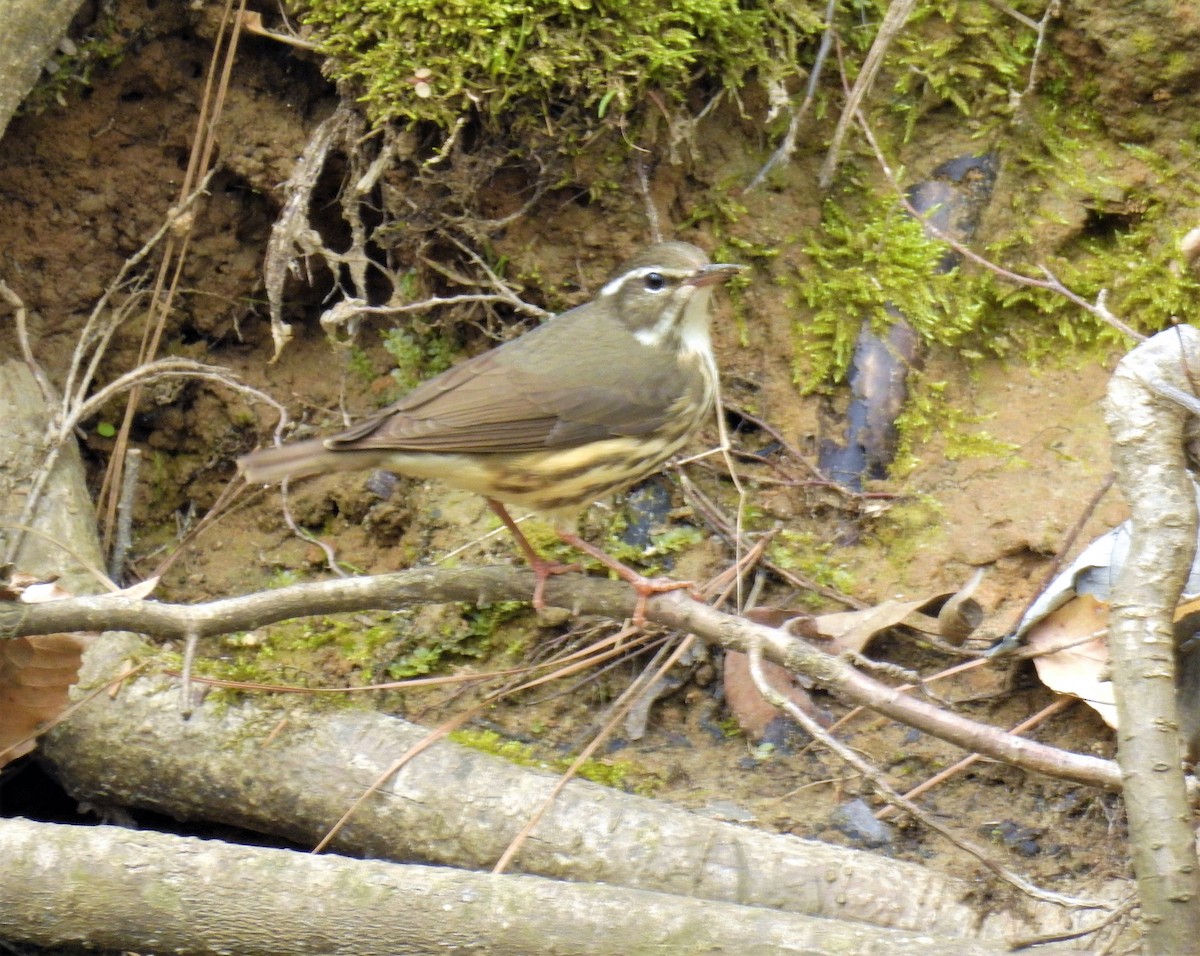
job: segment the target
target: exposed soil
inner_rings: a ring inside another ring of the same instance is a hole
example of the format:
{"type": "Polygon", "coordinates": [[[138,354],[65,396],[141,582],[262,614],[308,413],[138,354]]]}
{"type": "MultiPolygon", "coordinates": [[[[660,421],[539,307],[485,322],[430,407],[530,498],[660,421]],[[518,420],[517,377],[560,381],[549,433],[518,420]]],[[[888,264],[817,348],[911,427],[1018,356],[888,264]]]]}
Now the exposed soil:
{"type": "MultiPolygon", "coordinates": [[[[1112,362],[1086,357],[1032,369],[1020,361],[971,361],[942,350],[926,355],[925,377],[945,382],[949,404],[982,417],[981,427],[1016,451],[951,461],[939,435],[920,444],[914,470],[878,485],[915,510],[906,525],[860,515],[834,491],[771,482],[772,468],[745,463],[744,480],[757,525],[805,533],[811,558],[853,521],[860,541],[823,552],[827,566],[844,570],[852,595],[867,603],[956,590],[978,567],[987,571],[977,596],[987,613],[978,641],[984,645],[1009,630],[1110,466],[1100,403],[1112,362]]],[[[54,380],[62,382],[83,321],[129,255],[155,230],[178,197],[210,52],[208,29],[179,6],[122,0],[116,16],[138,43],[66,108],[15,120],[0,148],[0,220],[8,223],[0,271],[31,309],[36,352],[54,380]]],[[[220,123],[219,171],[198,214],[163,352],[223,365],[288,406],[293,418],[327,429],[376,407],[393,384],[378,332],[393,320],[372,316],[357,333],[362,357],[331,345],[316,322],[331,288],[328,270],[289,282],[286,310],[296,336],[274,364],[262,275],[266,242],[281,201],[279,190],[317,122],[333,110],[337,96],[312,60],[263,38],[244,41],[220,123]]],[[[720,661],[701,660],[651,712],[645,736],[610,751],[633,768],[627,779],[668,800],[754,820],[768,828],[844,842],[829,813],[862,790],[862,781],[819,748],[791,744],[769,752],[731,734],[715,680],[720,661]]],[[[718,227],[729,235],[778,248],[778,257],[756,261],[751,285],[741,296],[744,342],[724,298],[715,333],[728,399],[766,421],[812,461],[818,442],[818,398],[799,394],[790,362],[794,325],[804,313],[781,282],[806,266],[801,246],[821,214],[814,174],[822,156],[818,137],[773,187],[739,197],[747,212],[718,227]]],[[[995,858],[1045,884],[1072,886],[1128,871],[1120,802],[1112,796],[982,762],[922,799],[944,822],[992,844],[995,858]]],[[[191,383],[148,392],[138,409],[132,439],[144,449],[131,576],[147,576],[234,477],[233,460],[270,436],[270,411],[216,386],[191,383]]],[[[470,544],[495,525],[480,499],[405,480],[386,501],[367,488],[362,474],[308,481],[290,494],[291,514],[354,568],[373,573],[431,561],[463,545],[462,563],[518,560],[506,537],[470,544]]],[[[593,199],[566,188],[553,189],[488,240],[491,261],[507,256],[520,293],[554,311],[585,301],[616,263],[651,237],[645,201],[632,172],[614,191],[593,199]]],[[[323,553],[287,529],[277,491],[250,493],[212,528],[188,542],[161,582],[163,599],[195,601],[267,587],[286,570],[307,578],[325,574],[323,553]]],[[[668,234],[716,190],[747,182],[766,157],[758,132],[730,106],[705,121],[688,164],[649,167],[649,196],[668,234]]],[[[640,660],[555,696],[497,706],[490,716],[497,726],[548,751],[578,748],[640,660]]],[[[406,615],[370,662],[351,664],[328,649],[279,667],[279,681],[362,682],[382,677],[426,633],[438,642],[467,630],[461,608],[406,615]]],[[[960,757],[951,747],[880,719],[859,717],[842,735],[906,788],[960,757]]],[[[1011,727],[1053,698],[1030,676],[989,668],[935,687],[972,716],[1011,727]]],[[[443,329],[464,355],[532,321],[497,307],[429,314],[412,321],[443,329]]],[[[1112,755],[1113,734],[1081,704],[1034,735],[1074,751],[1112,755]]],[[[918,827],[902,824],[889,851],[974,877],[982,868],[918,827]]],[[[565,627],[542,627],[528,613],[503,622],[481,647],[495,662],[557,639],[565,627]]],[[[971,146],[953,122],[933,120],[905,158],[916,175],[971,146]]],[[[673,573],[703,581],[732,558],[698,516],[683,509],[677,521],[700,527],[706,540],[678,557],[673,573]]],[[[475,197],[475,215],[498,218],[519,210],[526,170],[492,173],[475,197]]],[[[928,674],[954,662],[897,635],[875,643],[870,654],[928,674]]],[[[135,365],[143,328],[135,317],[121,330],[100,369],[104,381],[135,365]]],[[[93,420],[81,438],[98,487],[113,442],[93,420]]],[[[684,470],[707,493],[728,504],[731,490],[718,465],[699,461],[684,470]]],[[[1102,501],[1075,548],[1124,517],[1115,492],[1102,501]]],[[[762,603],[841,610],[769,581],[762,603]]],[[[416,720],[436,717],[428,694],[387,699],[416,720]]],[[[400,271],[443,248],[398,245],[392,253],[400,271]]],[[[703,220],[676,235],[712,249],[716,226],[703,220]]],[[[746,451],[764,450],[770,437],[748,428],[735,438],[746,451]]],[[[334,204],[342,170],[332,168],[320,194],[334,204]]],[[[655,478],[683,508],[677,478],[655,478]]],[[[985,236],[1006,227],[997,212],[984,221],[985,236]]],[[[434,292],[438,277],[425,268],[418,279],[434,292]]],[[[993,206],[1009,205],[1003,176],[993,206]]],[[[452,653],[445,666],[482,663],[452,653]]],[[[119,423],[122,409],[113,406],[104,421],[119,423]]],[[[715,444],[715,427],[694,448],[715,444]]]]}

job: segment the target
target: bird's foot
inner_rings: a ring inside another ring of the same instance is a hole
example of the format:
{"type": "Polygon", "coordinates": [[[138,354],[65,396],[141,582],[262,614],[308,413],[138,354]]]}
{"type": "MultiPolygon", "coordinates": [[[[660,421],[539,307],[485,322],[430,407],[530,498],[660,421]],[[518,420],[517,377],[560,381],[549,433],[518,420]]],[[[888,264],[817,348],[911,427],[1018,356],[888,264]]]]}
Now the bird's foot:
{"type": "Polygon", "coordinates": [[[563,574],[582,571],[582,566],[574,563],[567,564],[545,558],[535,553],[534,557],[526,556],[529,563],[535,575],[536,581],[532,601],[532,605],[535,610],[541,610],[545,607],[544,594],[546,582],[550,577],[563,574]]]}
{"type": "Polygon", "coordinates": [[[508,529],[524,555],[528,564],[535,575],[536,582],[531,604],[535,610],[541,610],[545,607],[544,596],[545,585],[548,579],[553,576],[583,570],[580,564],[565,564],[542,556],[530,543],[502,503],[497,500],[488,498],[487,502],[490,507],[508,529]]]}
{"type": "Polygon", "coordinates": [[[651,578],[643,575],[570,532],[560,529],[556,532],[564,542],[598,561],[632,586],[637,596],[632,622],[638,628],[646,623],[645,613],[648,599],[655,595],[675,590],[687,589],[696,597],[694,582],[676,580],[660,577],[651,578]]]}

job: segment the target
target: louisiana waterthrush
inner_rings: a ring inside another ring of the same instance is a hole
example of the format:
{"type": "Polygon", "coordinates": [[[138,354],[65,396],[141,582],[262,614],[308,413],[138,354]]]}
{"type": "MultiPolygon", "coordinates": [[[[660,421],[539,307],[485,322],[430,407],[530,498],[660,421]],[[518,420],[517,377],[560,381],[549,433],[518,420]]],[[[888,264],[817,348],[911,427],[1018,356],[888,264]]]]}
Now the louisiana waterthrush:
{"type": "MultiPolygon", "coordinates": [[[[504,504],[515,504],[560,519],[653,473],[681,448],[712,412],[717,388],[717,371],[710,339],[711,288],[742,269],[739,265],[711,264],[703,251],[687,242],[653,244],[625,263],[590,301],[525,334],[426,381],[397,402],[344,431],[326,437],[255,451],[237,460],[246,481],[257,483],[342,470],[385,469],[412,477],[433,478],[482,495],[511,530],[538,577],[533,603],[540,608],[545,578],[566,568],[539,556],[510,518],[504,504]]],[[[646,580],[559,526],[560,538],[613,568],[639,590],[638,618],[646,595],[683,584],[646,580]]]]}

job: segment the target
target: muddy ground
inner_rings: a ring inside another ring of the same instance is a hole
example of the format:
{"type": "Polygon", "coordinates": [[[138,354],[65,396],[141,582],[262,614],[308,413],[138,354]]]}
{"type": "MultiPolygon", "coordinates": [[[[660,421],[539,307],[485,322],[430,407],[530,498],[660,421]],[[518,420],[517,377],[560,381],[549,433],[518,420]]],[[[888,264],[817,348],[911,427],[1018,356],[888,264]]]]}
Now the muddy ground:
{"type": "MultiPolygon", "coordinates": [[[[753,463],[741,463],[755,529],[779,526],[794,534],[798,564],[867,603],[952,591],[982,568],[980,646],[1008,631],[1111,466],[1099,402],[1116,355],[1062,355],[1031,367],[1019,359],[970,361],[948,349],[927,354],[924,376],[945,384],[946,401],[1011,449],[951,460],[938,433],[918,441],[913,468],[872,488],[898,496],[864,515],[853,501],[753,463]],[[839,547],[848,523],[858,531],[858,543],[839,547]]],[[[62,107],[15,120],[0,146],[0,273],[29,306],[37,355],[55,381],[62,381],[85,319],[121,267],[178,201],[211,48],[211,20],[182,6],[121,0],[115,14],[133,42],[119,64],[101,70],[62,107]]],[[[730,237],[778,251],[752,260],[751,283],[736,295],[744,332],[723,297],[714,333],[729,401],[765,421],[812,463],[819,441],[819,396],[804,396],[793,381],[792,343],[805,311],[787,282],[807,266],[803,246],[820,218],[818,134],[769,189],[739,193],[769,154],[770,143],[752,121],[726,105],[703,123],[692,160],[675,166],[659,155],[647,164],[648,200],[632,171],[598,198],[559,185],[487,239],[490,256],[509,258],[520,294],[553,311],[583,302],[625,255],[651,238],[650,202],[666,233],[712,249],[730,237]],[[722,193],[736,197],[746,211],[721,223],[695,213],[722,193]]],[[[359,353],[331,345],[316,322],[331,293],[328,271],[288,282],[286,312],[296,337],[274,364],[263,282],[264,251],[284,183],[315,126],[338,102],[313,57],[270,40],[245,37],[219,126],[218,172],[198,213],[162,351],[224,366],[287,406],[293,418],[326,429],[374,408],[395,385],[379,332],[393,321],[372,316],[358,332],[359,353]]],[[[137,410],[131,438],[144,452],[129,577],[149,576],[172,554],[159,593],[166,600],[197,601],[325,574],[323,552],[287,529],[277,491],[246,492],[217,523],[196,537],[183,537],[235,477],[233,459],[269,438],[271,411],[217,386],[190,383],[147,392],[137,410]]],[[[675,802],[749,819],[774,830],[846,843],[830,812],[863,789],[861,780],[826,753],[795,740],[771,751],[737,734],[720,698],[719,659],[698,662],[652,710],[643,739],[619,741],[605,759],[623,762],[623,782],[675,802]]],[[[1119,799],[984,761],[922,799],[945,823],[990,843],[996,860],[1055,888],[1129,873],[1119,799]]],[[[505,537],[473,543],[495,525],[481,499],[406,480],[386,501],[366,487],[364,475],[308,481],[290,496],[293,515],[352,568],[373,573],[437,560],[452,550],[463,564],[517,561],[505,537]]],[[[349,660],[337,644],[278,653],[257,675],[285,682],[363,683],[397,674],[430,639],[444,651],[439,667],[504,665],[560,638],[567,626],[541,627],[525,612],[478,637],[463,609],[448,608],[379,621],[372,647],[349,660]]],[[[639,658],[589,681],[494,707],[487,722],[549,754],[577,749],[595,727],[608,702],[644,661],[639,658]]],[[[842,733],[904,789],[959,758],[952,748],[881,719],[860,718],[842,733]]],[[[1031,675],[991,668],[937,687],[968,715],[1009,727],[1054,699],[1031,675]]],[[[532,321],[499,306],[425,313],[413,322],[444,330],[458,355],[472,354],[532,321]]],[[[672,573],[702,581],[731,561],[730,551],[685,501],[675,474],[652,481],[670,493],[675,524],[697,527],[701,540],[677,557],[672,573]]],[[[1033,735],[1069,750],[1112,756],[1113,734],[1079,704],[1033,735]]],[[[935,836],[902,822],[888,851],[982,880],[982,868],[935,836]]],[[[956,122],[934,120],[905,158],[916,176],[973,145],[956,122]]],[[[474,213],[495,219],[520,210],[527,171],[516,168],[480,178],[474,213]]],[[[116,404],[79,436],[98,491],[123,409],[116,404]]],[[[870,652],[928,675],[954,661],[900,635],[884,638],[870,652]]],[[[133,366],[142,332],[140,305],[99,366],[104,381],[133,366]]],[[[459,705],[429,695],[388,695],[382,705],[427,722],[459,705]]],[[[399,269],[415,268],[424,292],[448,291],[419,259],[446,246],[405,247],[402,235],[392,253],[399,269]]],[[[682,469],[703,490],[728,506],[731,488],[715,458],[682,469]]],[[[768,577],[763,603],[841,610],[768,577]]],[[[1110,492],[1088,521],[1081,542],[1123,519],[1124,505],[1110,492]]],[[[735,434],[737,447],[757,453],[772,444],[769,436],[749,426],[735,434]]],[[[332,208],[344,173],[334,165],[318,198],[332,208]]],[[[238,652],[229,641],[204,652],[228,663],[238,652]]],[[[999,212],[984,218],[983,237],[1006,227],[999,212]]],[[[786,474],[807,477],[803,462],[785,459],[786,474]]],[[[696,453],[716,443],[715,426],[696,443],[696,453]]],[[[993,207],[1009,206],[1002,175],[993,207]]],[[[608,520],[601,509],[586,523],[594,532],[608,520]]],[[[818,694],[819,704],[837,714],[846,708],[818,694]]]]}

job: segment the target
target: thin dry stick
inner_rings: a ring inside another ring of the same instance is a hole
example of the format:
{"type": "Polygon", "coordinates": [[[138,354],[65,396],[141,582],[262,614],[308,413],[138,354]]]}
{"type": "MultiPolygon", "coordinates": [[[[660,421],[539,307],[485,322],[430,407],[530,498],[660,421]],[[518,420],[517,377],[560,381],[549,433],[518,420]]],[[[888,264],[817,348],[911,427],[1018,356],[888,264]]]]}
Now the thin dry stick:
{"type": "Polygon", "coordinates": [[[371,783],[331,828],[311,852],[318,853],[325,849],[371,795],[375,793],[395,774],[414,758],[434,743],[482,712],[502,696],[530,689],[580,669],[625,653],[626,649],[613,642],[608,651],[578,662],[567,668],[560,667],[554,671],[531,680],[510,691],[506,689],[486,696],[480,703],[464,711],[430,731],[428,736],[392,763],[371,783]]]}
{"type": "MultiPolygon", "coordinates": [[[[1087,522],[1091,518],[1102,499],[1114,485],[1116,476],[1114,472],[1110,472],[1085,505],[1076,520],[1068,531],[1054,557],[1017,619],[1018,622],[1023,621],[1037,601],[1057,576],[1064,561],[1087,522]]],[[[1016,648],[1016,631],[991,650],[993,655],[1010,652],[1016,648]]]]}
{"type": "Polygon", "coordinates": [[[917,0],[892,0],[874,41],[863,63],[856,81],[850,92],[832,138],[830,147],[819,174],[818,185],[823,190],[828,189],[832,184],[840,158],[842,143],[851,124],[859,113],[860,104],[872,85],[881,66],[888,47],[903,28],[917,0]]]}
{"type": "MultiPolygon", "coordinates": [[[[53,472],[64,442],[71,438],[80,420],[87,415],[79,413],[85,405],[95,372],[107,343],[125,316],[124,309],[116,309],[115,318],[102,320],[113,296],[125,286],[132,269],[148,255],[169,230],[174,219],[169,217],[155,233],[134,255],[127,259],[90,314],[73,355],[61,397],[57,393],[38,364],[31,348],[27,324],[27,310],[22,299],[4,283],[0,281],[0,295],[15,309],[15,326],[23,357],[34,375],[49,407],[55,409],[45,439],[46,449],[44,462],[32,479],[17,524],[21,527],[29,526],[41,500],[44,487],[53,472]],[[92,359],[85,372],[79,371],[91,348],[92,359]]],[[[3,560],[12,562],[22,541],[18,534],[10,542],[3,560]]],[[[198,197],[199,193],[193,193],[184,204],[187,209],[198,197]]]]}
{"type": "Polygon", "coordinates": [[[127,455],[128,462],[123,479],[118,511],[117,533],[109,564],[109,575],[115,583],[124,576],[125,564],[132,541],[132,532],[134,497],[141,461],[141,448],[129,448],[127,455]]]}
{"type": "Polygon", "coordinates": [[[14,309],[16,330],[20,350],[26,364],[42,392],[43,401],[49,408],[55,404],[57,396],[45,373],[33,352],[27,329],[27,312],[23,300],[0,278],[0,296],[14,309]]]}
{"type": "Polygon", "coordinates": [[[0,530],[14,531],[21,535],[33,535],[53,545],[70,556],[77,567],[88,572],[103,589],[114,593],[121,590],[116,584],[111,581],[103,569],[89,562],[70,542],[64,541],[43,531],[35,526],[24,524],[11,524],[0,526],[0,530]]]}
{"type": "MultiPolygon", "coordinates": [[[[962,672],[982,666],[989,662],[985,659],[978,658],[962,662],[921,680],[920,684],[914,683],[905,683],[895,686],[896,693],[905,693],[938,680],[942,680],[962,672]]],[[[870,715],[875,712],[863,705],[857,705],[828,727],[827,732],[831,734],[860,716],[866,714],[870,715]]],[[[801,754],[808,749],[809,745],[801,749],[801,754]]]]}
{"type": "MultiPolygon", "coordinates": [[[[741,564],[729,565],[711,578],[699,591],[704,598],[712,598],[712,606],[718,608],[724,606],[735,587],[737,581],[754,569],[774,534],[765,534],[757,540],[751,549],[744,555],[741,564]]],[[[612,663],[595,671],[585,679],[552,695],[537,700],[539,703],[552,697],[563,696],[571,693],[586,682],[618,665],[620,661],[615,659],[612,663]]],[[[622,641],[626,636],[638,633],[640,629],[630,626],[623,629],[605,640],[622,641]]],[[[752,607],[756,592],[752,591],[748,600],[752,607]]],[[[647,643],[646,648],[655,646],[647,643]]]]}
{"type": "MultiPolygon", "coordinates": [[[[1094,935],[1120,920],[1127,917],[1139,903],[1137,893],[1130,893],[1109,913],[1095,922],[1076,930],[1044,934],[1039,936],[1013,939],[1009,941],[1008,952],[1018,952],[1048,944],[1078,939],[1094,935]]],[[[1093,956],[1106,956],[1113,951],[1113,947],[1121,935],[1115,933],[1105,945],[1089,949],[1093,956]]]]}
{"type": "MultiPolygon", "coordinates": [[[[41,467],[34,475],[16,526],[25,527],[31,524],[46,483],[53,471],[64,443],[69,440],[81,421],[97,413],[112,398],[131,389],[156,380],[179,377],[212,381],[252,396],[278,408],[282,408],[272,398],[232,378],[227,370],[202,364],[188,359],[160,359],[126,373],[99,390],[84,402],[69,407],[64,414],[57,414],[49,429],[45,458],[41,467]]],[[[4,560],[12,561],[21,542],[18,535],[9,544],[8,554],[4,560]]]]}
{"type": "MultiPolygon", "coordinates": [[[[735,541],[738,530],[733,522],[691,481],[681,474],[681,483],[685,496],[689,503],[721,537],[731,543],[735,541]]],[[[763,564],[784,581],[799,589],[814,592],[844,605],[860,610],[868,607],[866,602],[821,584],[793,570],[784,568],[765,558],[763,564]]]]}
{"type": "Polygon", "coordinates": [[[0,751],[0,764],[12,752],[23,745],[38,738],[63,722],[98,696],[117,687],[149,666],[153,662],[149,660],[130,667],[104,684],[94,689],[72,703],[54,718],[33,732],[14,742],[0,751]]]}
{"type": "MultiPolygon", "coordinates": [[[[763,183],[769,174],[777,165],[790,161],[803,120],[815,99],[815,93],[826,61],[833,44],[833,22],[837,7],[837,0],[828,0],[825,15],[825,28],[819,48],[811,69],[803,100],[799,108],[792,110],[788,128],[779,146],[766,163],[753,178],[746,188],[747,193],[763,183]]],[[[773,119],[774,114],[770,114],[767,121],[773,119]]]]}
{"type": "Polygon", "coordinates": [[[931,815],[893,789],[878,770],[831,734],[793,702],[782,695],[768,682],[762,670],[762,644],[756,640],[751,643],[748,654],[749,669],[754,683],[763,697],[776,707],[783,710],[808,733],[864,776],[883,799],[908,813],[929,828],[973,856],[997,876],[1033,898],[1069,907],[1111,910],[1111,903],[1100,900],[1089,900],[1051,892],[1036,886],[1018,874],[992,860],[984,848],[955,834],[931,815]]]}
{"type": "Polygon", "coordinates": [[[561,774],[540,806],[535,810],[504,852],[493,869],[493,873],[499,874],[504,872],[524,843],[561,792],[583,765],[608,738],[609,734],[635,705],[643,692],[668,672],[695,643],[695,638],[690,635],[684,639],[658,668],[644,670],[621,694],[612,710],[608,724],[598,732],[567,769],[561,774]]]}
{"type": "MultiPolygon", "coordinates": [[[[980,754],[974,753],[939,772],[905,793],[904,797],[910,801],[947,780],[963,772],[982,758],[980,754]]],[[[1019,736],[1035,728],[1053,716],[1072,707],[1078,702],[1077,698],[1064,696],[1057,699],[1035,714],[1011,728],[1008,733],[1019,736]]],[[[883,820],[899,812],[895,806],[889,805],[880,809],[875,815],[876,819],[883,820]]]]}
{"type": "MultiPolygon", "coordinates": [[[[623,692],[610,710],[609,718],[571,765],[560,777],[545,800],[533,814],[502,855],[493,871],[498,874],[503,872],[566,785],[619,724],[637,704],[644,692],[660,680],[695,643],[695,637],[689,634],[659,667],[648,666],[623,692]]],[[[724,585],[725,589],[716,606],[726,599],[730,588],[736,582],[738,593],[745,571],[755,564],[768,543],[764,538],[755,544],[743,560],[720,573],[704,589],[707,595],[724,585]]]]}
{"type": "MultiPolygon", "coordinates": [[[[195,539],[233,512],[229,510],[238,499],[240,491],[246,488],[244,484],[230,482],[225,485],[217,499],[200,520],[179,539],[174,547],[155,567],[150,576],[154,578],[162,578],[195,539]]],[[[253,501],[253,496],[242,499],[242,504],[253,501]]]]}
{"type": "Polygon", "coordinates": [[[661,224],[657,208],[650,190],[649,181],[645,163],[642,157],[638,156],[634,161],[634,167],[642,197],[649,225],[652,242],[658,243],[663,241],[661,224]]]}
{"type": "MultiPolygon", "coordinates": [[[[245,13],[246,0],[240,0],[236,19],[232,11],[232,0],[226,0],[202,100],[193,147],[181,188],[181,199],[190,196],[203,171],[208,171],[216,145],[216,121],[223,109],[241,30],[241,19],[245,13]],[[223,67],[214,97],[213,86],[217,65],[223,55],[223,67]],[[222,45],[228,29],[228,49],[222,52],[222,45]]],[[[168,240],[156,278],[138,360],[139,365],[152,361],[156,357],[190,245],[193,219],[187,218],[178,241],[173,233],[168,240]]],[[[103,515],[102,547],[108,551],[115,524],[117,504],[125,453],[141,393],[141,387],[135,387],[128,397],[124,416],[116,438],[113,455],[98,497],[103,515]]]]}
{"type": "Polygon", "coordinates": [[[1022,99],[1032,93],[1036,86],[1038,69],[1043,52],[1046,33],[1051,20],[1058,17],[1062,0],[1051,0],[1040,21],[1035,22],[1009,7],[994,0],[987,0],[999,9],[1035,30],[1037,34],[1037,38],[1030,65],[1028,81],[1025,90],[1014,98],[1014,105],[1019,106],[1022,99]]]}

